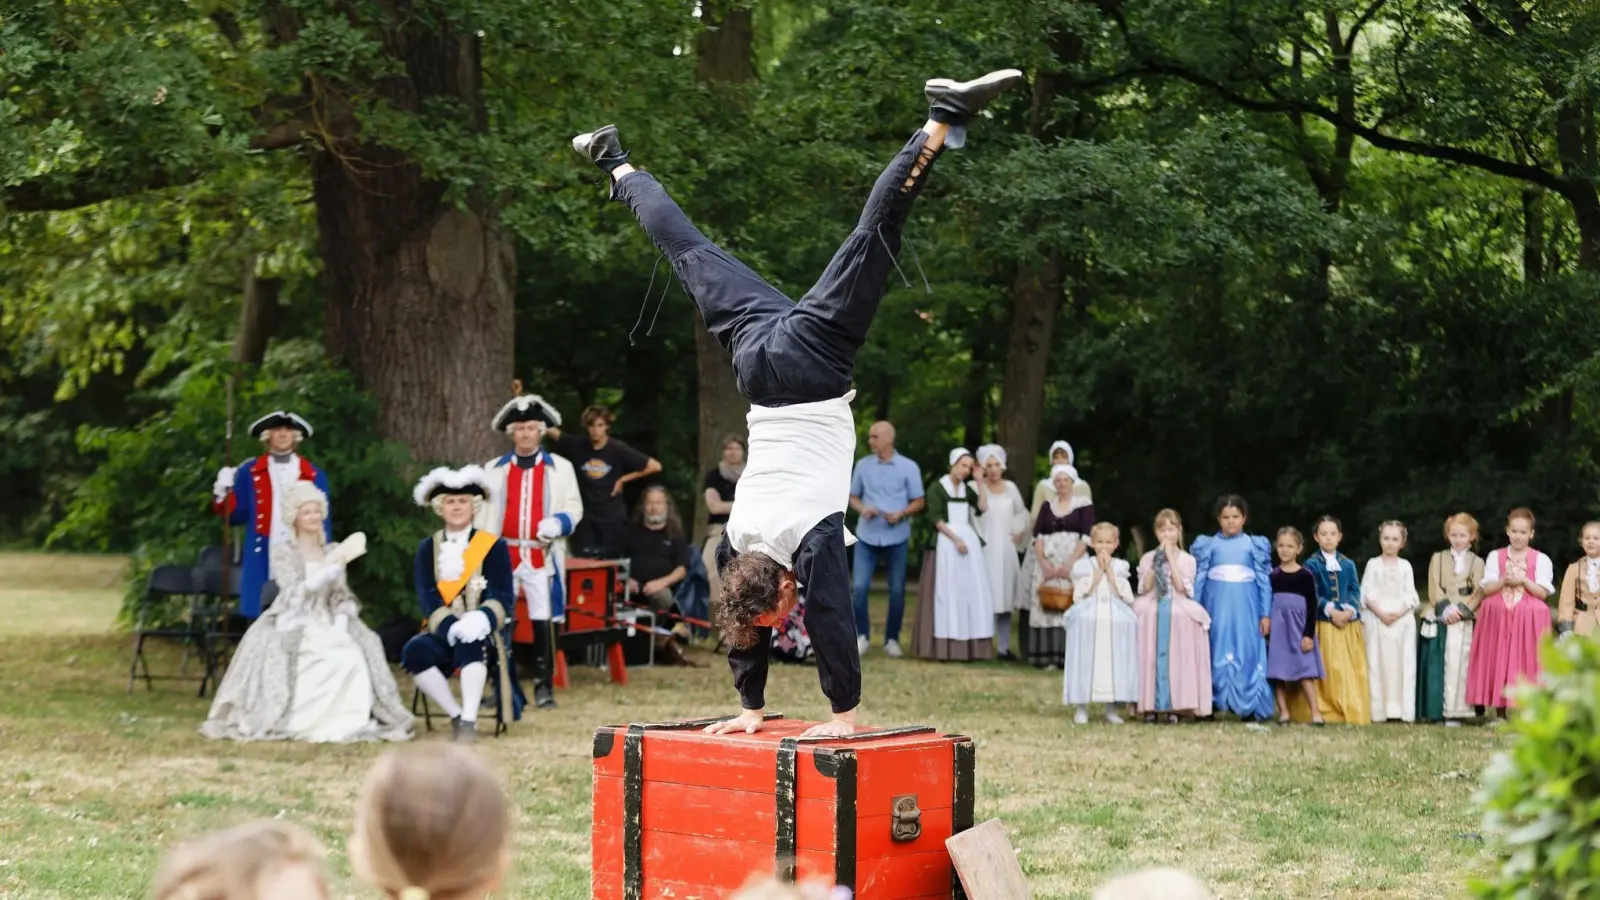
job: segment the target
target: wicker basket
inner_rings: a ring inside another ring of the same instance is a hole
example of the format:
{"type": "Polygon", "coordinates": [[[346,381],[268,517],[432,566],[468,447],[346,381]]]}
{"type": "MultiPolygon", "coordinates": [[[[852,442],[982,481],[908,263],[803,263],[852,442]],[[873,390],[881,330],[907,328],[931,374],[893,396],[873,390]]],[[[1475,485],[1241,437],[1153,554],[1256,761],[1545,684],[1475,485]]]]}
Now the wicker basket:
{"type": "Polygon", "coordinates": [[[1047,584],[1041,584],[1037,590],[1039,605],[1043,610],[1051,612],[1063,612],[1070,609],[1074,602],[1074,593],[1071,586],[1058,586],[1047,584]]]}

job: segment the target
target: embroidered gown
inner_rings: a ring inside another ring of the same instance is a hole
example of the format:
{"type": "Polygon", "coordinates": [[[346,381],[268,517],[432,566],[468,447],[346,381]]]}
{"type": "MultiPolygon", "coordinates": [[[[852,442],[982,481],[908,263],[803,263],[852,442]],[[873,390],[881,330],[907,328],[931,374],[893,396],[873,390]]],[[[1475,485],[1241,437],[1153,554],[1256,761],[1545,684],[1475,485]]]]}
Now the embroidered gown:
{"type": "Polygon", "coordinates": [[[925,492],[929,522],[944,521],[961,539],[969,551],[962,555],[951,538],[937,531],[933,547],[925,555],[919,584],[914,651],[921,658],[966,661],[993,658],[994,615],[982,545],[977,528],[977,502],[971,482],[954,487],[945,475],[925,492]]]}
{"type": "Polygon", "coordinates": [[[1175,567],[1166,553],[1159,549],[1147,552],[1139,563],[1138,579],[1146,591],[1137,597],[1134,608],[1138,623],[1138,642],[1140,694],[1138,704],[1140,713],[1182,713],[1202,717],[1212,715],[1211,659],[1208,633],[1211,622],[1209,614],[1193,599],[1196,565],[1193,555],[1179,550],[1175,567]]]}
{"type": "Polygon", "coordinates": [[[1415,720],[1417,667],[1417,621],[1414,614],[1420,603],[1410,562],[1399,557],[1390,565],[1382,556],[1369,559],[1360,585],[1364,605],[1375,606],[1387,614],[1401,614],[1392,624],[1385,624],[1375,616],[1369,617],[1364,626],[1369,672],[1370,713],[1373,722],[1396,720],[1410,722],[1415,720]]]}
{"type": "Polygon", "coordinates": [[[1265,537],[1241,534],[1230,537],[1220,534],[1198,537],[1191,549],[1197,563],[1196,600],[1211,616],[1211,664],[1215,710],[1232,712],[1242,718],[1270,719],[1276,707],[1266,676],[1266,640],[1261,636],[1259,620],[1270,617],[1270,548],[1265,537]]]}
{"type": "MultiPolygon", "coordinates": [[[[1520,681],[1537,681],[1541,670],[1538,654],[1540,640],[1551,630],[1550,609],[1544,600],[1527,593],[1523,587],[1508,587],[1482,600],[1479,608],[1474,638],[1469,658],[1467,700],[1469,704],[1500,708],[1513,705],[1505,691],[1520,681]]],[[[1506,547],[1492,553],[1486,562],[1483,584],[1500,580],[1506,575],[1519,575],[1553,592],[1553,566],[1548,556],[1530,547],[1524,553],[1512,554],[1506,547]]]]}
{"type": "MultiPolygon", "coordinates": [[[[1371,698],[1365,639],[1360,607],[1360,587],[1354,563],[1342,554],[1336,554],[1334,564],[1330,566],[1325,555],[1318,551],[1303,564],[1315,583],[1319,607],[1316,634],[1322,657],[1323,677],[1317,684],[1319,707],[1325,722],[1358,725],[1371,724],[1371,698]],[[1355,617],[1343,629],[1332,622],[1331,614],[1335,609],[1354,611],[1355,617]]],[[[1288,692],[1291,718],[1297,722],[1310,722],[1310,707],[1300,692],[1288,692]]]]}
{"type": "Polygon", "coordinates": [[[1138,621],[1132,608],[1134,596],[1128,580],[1129,568],[1126,560],[1112,559],[1112,575],[1094,578],[1098,562],[1090,554],[1078,560],[1072,570],[1075,598],[1074,605],[1063,615],[1067,648],[1063,679],[1063,703],[1070,705],[1132,703],[1138,699],[1139,679],[1137,644],[1138,621]]]}
{"type": "MultiPolygon", "coordinates": [[[[1042,610],[1038,601],[1038,587],[1045,582],[1042,568],[1030,541],[1018,583],[1017,607],[1028,613],[1025,635],[1025,648],[1030,662],[1036,667],[1061,666],[1064,660],[1065,640],[1061,613],[1042,610]]],[[[1087,541],[1089,533],[1096,521],[1093,505],[1075,496],[1062,513],[1057,514],[1054,501],[1046,502],[1040,509],[1033,530],[1035,538],[1042,540],[1045,557],[1056,567],[1065,566],[1079,545],[1087,541]]],[[[1050,585],[1065,587],[1070,584],[1070,579],[1049,579],[1050,585]]]]}
{"type": "Polygon", "coordinates": [[[245,632],[220,684],[200,733],[213,739],[330,742],[410,739],[414,720],[403,704],[379,637],[361,621],[355,596],[350,592],[342,570],[327,564],[307,563],[293,540],[274,543],[272,569],[281,589],[275,601],[245,632]],[[342,628],[335,626],[339,614],[348,617],[342,628]]]}
{"type": "Polygon", "coordinates": [[[1484,561],[1475,553],[1467,549],[1458,557],[1449,548],[1434,554],[1430,560],[1426,601],[1431,617],[1425,615],[1419,629],[1417,687],[1417,715],[1420,720],[1436,722],[1446,719],[1465,719],[1474,717],[1474,709],[1466,701],[1467,671],[1474,630],[1474,618],[1482,596],[1477,587],[1483,579],[1484,561]],[[1461,620],[1452,625],[1446,625],[1442,618],[1451,607],[1461,613],[1461,620]]]}

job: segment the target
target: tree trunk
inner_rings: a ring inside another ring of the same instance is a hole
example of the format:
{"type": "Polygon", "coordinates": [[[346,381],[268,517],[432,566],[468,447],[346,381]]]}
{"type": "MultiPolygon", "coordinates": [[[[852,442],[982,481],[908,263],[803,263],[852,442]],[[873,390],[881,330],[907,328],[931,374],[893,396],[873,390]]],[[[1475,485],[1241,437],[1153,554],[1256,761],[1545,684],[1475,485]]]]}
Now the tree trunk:
{"type": "Polygon", "coordinates": [[[1544,205],[1545,193],[1543,189],[1527,186],[1521,193],[1523,213],[1523,271],[1525,283],[1538,283],[1544,281],[1544,244],[1545,216],[1544,205]]]}
{"type": "MultiPolygon", "coordinates": [[[[697,78],[732,101],[718,106],[729,119],[744,117],[742,97],[738,87],[755,79],[752,11],[725,0],[702,0],[701,11],[702,30],[697,36],[697,78]]],[[[730,354],[708,333],[697,310],[694,327],[698,384],[699,431],[698,452],[699,473],[708,471],[719,463],[724,438],[730,434],[745,435],[749,405],[736,389],[730,354]]],[[[693,530],[696,541],[703,540],[707,516],[703,491],[695,490],[693,530]]],[[[701,480],[697,477],[692,482],[698,486],[701,480]]]]}
{"type": "MultiPolygon", "coordinates": [[[[330,355],[343,361],[379,404],[378,429],[383,436],[405,443],[420,461],[480,462],[499,450],[500,438],[488,427],[513,372],[513,302],[515,263],[511,238],[501,227],[496,208],[480,202],[461,209],[444,202],[444,185],[426,179],[420,168],[394,148],[364,144],[358,135],[347,135],[312,157],[312,174],[327,297],[326,345],[330,355]]],[[[386,30],[384,40],[393,57],[404,62],[404,71],[379,83],[378,90],[395,107],[414,112],[431,99],[448,99],[470,111],[469,127],[482,128],[480,52],[476,39],[412,24],[386,30]]]]}
{"type": "Polygon", "coordinates": [[[999,441],[1007,451],[1012,479],[1020,485],[1032,485],[1039,435],[1039,422],[1044,400],[1044,385],[1047,372],[1054,318],[1062,295],[1062,261],[1059,252],[1053,252],[1042,264],[1018,266],[1012,283],[1013,313],[1002,385],[1002,397],[997,426],[999,441]]]}
{"type": "Polygon", "coordinates": [[[975,453],[978,447],[985,442],[985,427],[987,416],[987,398],[990,382],[989,365],[975,353],[970,362],[963,406],[963,447],[975,453]]]}
{"type": "Polygon", "coordinates": [[[267,346],[278,325],[280,309],[278,299],[282,284],[281,278],[260,278],[256,271],[258,258],[253,256],[247,261],[240,321],[232,351],[232,362],[258,366],[262,365],[267,346]]]}

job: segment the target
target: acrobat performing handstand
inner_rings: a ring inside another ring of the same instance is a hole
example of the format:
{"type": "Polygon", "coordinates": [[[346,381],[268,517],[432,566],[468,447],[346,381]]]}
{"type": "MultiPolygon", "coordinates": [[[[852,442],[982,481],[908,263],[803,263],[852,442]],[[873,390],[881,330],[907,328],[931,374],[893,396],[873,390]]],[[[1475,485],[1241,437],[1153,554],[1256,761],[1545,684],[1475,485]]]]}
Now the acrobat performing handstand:
{"type": "Polygon", "coordinates": [[[967,122],[998,94],[1021,80],[1021,72],[1008,68],[965,83],[936,78],[925,83],[930,118],[893,159],[875,183],[859,221],[815,285],[796,304],[698,231],[654,177],[631,166],[614,125],[575,137],[573,147],[611,176],[611,197],[627,203],[699,309],[709,332],[731,353],[738,389],[750,404],[747,462],[716,558],[723,587],[716,623],[730,643],[729,660],[743,711],[737,716],[706,727],[707,733],[755,732],[763,726],[771,628],[781,623],[804,595],[806,627],[816,653],[821,690],[831,703],[831,719],[807,730],[808,735],[841,736],[853,733],[862,690],[846,546],[855,541],[843,524],[857,439],[850,402],[853,362],[865,341],[899,249],[908,212],[939,153],[964,145],[967,122]]]}

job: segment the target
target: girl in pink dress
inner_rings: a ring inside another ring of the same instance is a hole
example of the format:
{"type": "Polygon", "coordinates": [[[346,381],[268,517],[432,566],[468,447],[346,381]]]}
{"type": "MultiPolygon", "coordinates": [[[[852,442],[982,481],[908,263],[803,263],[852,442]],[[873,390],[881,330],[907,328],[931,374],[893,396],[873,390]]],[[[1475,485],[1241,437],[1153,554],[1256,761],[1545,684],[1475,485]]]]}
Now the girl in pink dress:
{"type": "Polygon", "coordinates": [[[1502,719],[1511,700],[1505,691],[1521,680],[1537,681],[1540,671],[1538,652],[1541,639],[1551,630],[1551,615],[1545,599],[1553,590],[1553,566],[1549,557],[1529,546],[1534,533],[1535,515],[1524,507],[1510,512],[1506,532],[1510,546],[1491,553],[1486,562],[1482,586],[1485,597],[1479,609],[1468,665],[1467,704],[1495,708],[1502,719]]]}
{"type": "Polygon", "coordinates": [[[1182,548],[1181,519],[1176,511],[1164,508],[1155,516],[1154,531],[1160,546],[1142,556],[1138,571],[1138,595],[1134,607],[1138,622],[1138,647],[1140,683],[1138,710],[1152,723],[1158,713],[1166,716],[1168,723],[1177,723],[1179,714],[1200,717],[1212,715],[1212,688],[1209,641],[1210,615],[1192,599],[1197,560],[1182,548]]]}

